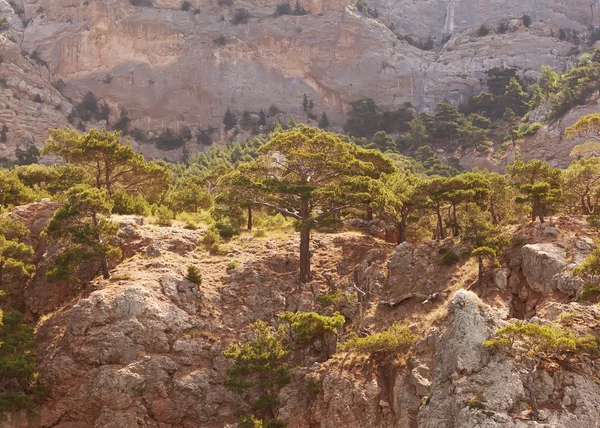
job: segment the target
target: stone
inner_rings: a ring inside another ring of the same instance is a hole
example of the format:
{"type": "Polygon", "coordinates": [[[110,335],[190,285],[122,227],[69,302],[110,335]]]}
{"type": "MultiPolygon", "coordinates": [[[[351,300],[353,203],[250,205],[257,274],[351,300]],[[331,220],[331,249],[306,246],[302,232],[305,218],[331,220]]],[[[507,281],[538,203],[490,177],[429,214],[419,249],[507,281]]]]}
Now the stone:
{"type": "Polygon", "coordinates": [[[550,285],[552,289],[557,289],[566,294],[572,297],[576,296],[579,290],[585,283],[585,282],[582,278],[574,276],[570,271],[566,271],[556,274],[551,280],[550,285]]]}
{"type": "Polygon", "coordinates": [[[567,265],[566,260],[566,253],[562,248],[550,243],[542,243],[540,244],[531,244],[523,246],[521,251],[523,258],[522,269],[529,285],[534,290],[546,294],[551,293],[552,289],[551,281],[553,277],[564,269],[567,265]]]}
{"type": "Polygon", "coordinates": [[[558,237],[558,235],[559,233],[557,228],[553,226],[546,226],[545,228],[544,226],[543,232],[544,236],[551,237],[558,237]]]}
{"type": "Polygon", "coordinates": [[[510,269],[505,268],[501,268],[499,269],[495,269],[493,278],[494,280],[495,285],[502,290],[506,290],[506,289],[508,285],[508,280],[510,276],[511,272],[510,269]]]}

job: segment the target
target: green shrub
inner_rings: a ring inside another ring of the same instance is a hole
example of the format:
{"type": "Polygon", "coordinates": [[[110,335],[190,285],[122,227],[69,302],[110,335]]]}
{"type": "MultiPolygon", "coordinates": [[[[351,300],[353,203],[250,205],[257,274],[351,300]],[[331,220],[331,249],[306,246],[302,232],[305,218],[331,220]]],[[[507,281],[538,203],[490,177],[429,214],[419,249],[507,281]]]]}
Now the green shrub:
{"type": "Polygon", "coordinates": [[[234,236],[239,235],[239,232],[236,227],[234,227],[231,223],[218,221],[215,225],[220,237],[225,238],[230,238],[234,236]]]}
{"type": "Polygon", "coordinates": [[[202,281],[202,276],[200,270],[196,267],[190,264],[187,268],[187,272],[185,276],[186,279],[195,284],[199,286],[201,285],[202,281]]]}
{"type": "Polygon", "coordinates": [[[586,219],[587,223],[592,227],[597,228],[595,229],[600,229],[600,215],[589,215],[586,219]]]}
{"type": "Polygon", "coordinates": [[[307,377],[306,380],[307,389],[311,392],[315,394],[321,391],[322,388],[320,383],[318,381],[311,377],[307,377]]]}
{"type": "Polygon", "coordinates": [[[208,229],[205,233],[203,239],[203,243],[206,249],[208,250],[215,244],[219,244],[220,240],[220,236],[218,232],[214,229],[208,229]]]}
{"type": "Polygon", "coordinates": [[[338,346],[341,351],[352,352],[369,356],[377,359],[407,351],[414,342],[416,338],[408,327],[396,323],[387,329],[379,333],[375,333],[365,337],[359,337],[356,333],[352,333],[346,342],[342,343],[338,346]]]}
{"type": "Polygon", "coordinates": [[[220,244],[218,242],[214,242],[208,249],[208,250],[211,254],[220,255],[224,255],[228,252],[226,251],[224,251],[220,244]]]}
{"type": "Polygon", "coordinates": [[[233,270],[237,269],[240,265],[240,262],[237,260],[231,260],[227,265],[226,269],[229,270],[233,270]]]}
{"type": "Polygon", "coordinates": [[[315,300],[318,303],[323,306],[336,306],[341,304],[350,302],[351,298],[340,290],[336,290],[317,296],[315,300]]]}
{"type": "Polygon", "coordinates": [[[344,325],[345,320],[344,316],[337,312],[332,316],[324,316],[314,312],[288,312],[279,315],[279,318],[288,323],[296,336],[296,343],[303,344],[327,333],[334,334],[344,325]]]}
{"type": "Polygon", "coordinates": [[[238,427],[241,428],[286,428],[287,424],[283,421],[278,419],[266,420],[257,419],[253,416],[249,417],[245,417],[240,420],[238,427]]]}
{"type": "Polygon", "coordinates": [[[139,195],[132,195],[124,190],[118,190],[113,194],[112,199],[114,206],[112,212],[117,214],[130,215],[147,215],[150,211],[150,206],[143,196],[139,195]]]}
{"type": "Polygon", "coordinates": [[[523,15],[522,20],[525,27],[527,28],[531,25],[532,21],[531,17],[528,15],[523,15]]]}
{"type": "MultiPolygon", "coordinates": [[[[244,397],[249,400],[255,410],[270,408],[273,412],[273,407],[277,405],[277,391],[290,382],[288,359],[290,352],[284,345],[283,341],[286,335],[285,327],[281,326],[275,330],[264,322],[259,320],[251,325],[252,337],[244,342],[238,343],[233,343],[230,347],[223,351],[223,356],[233,359],[233,367],[227,371],[227,376],[224,384],[229,388],[239,393],[245,392],[244,397]]],[[[268,425],[272,426],[286,426],[284,425],[268,425]]]]}
{"type": "Polygon", "coordinates": [[[524,124],[521,125],[518,130],[518,135],[521,137],[528,136],[532,136],[536,134],[539,129],[543,126],[541,123],[536,122],[530,125],[524,124]]]}
{"type": "Polygon", "coordinates": [[[481,410],[485,409],[485,406],[483,402],[480,393],[476,396],[471,398],[466,402],[467,406],[471,409],[476,409],[481,410]]]}
{"type": "Polygon", "coordinates": [[[0,363],[0,413],[13,413],[22,410],[32,410],[38,401],[48,395],[48,389],[39,383],[39,374],[36,370],[36,364],[32,351],[36,346],[33,329],[23,323],[23,316],[19,311],[4,312],[0,311],[0,316],[2,320],[0,324],[0,363]]]}
{"type": "Polygon", "coordinates": [[[156,224],[163,226],[171,226],[173,220],[175,216],[172,210],[167,207],[163,205],[159,205],[154,211],[154,215],[156,218],[156,224]]]}
{"type": "Polygon", "coordinates": [[[449,251],[444,252],[442,258],[442,264],[447,265],[452,265],[459,261],[461,256],[452,250],[447,250],[449,251]]]}
{"type": "Polygon", "coordinates": [[[248,22],[250,15],[247,9],[241,8],[240,8],[235,11],[234,16],[231,22],[235,25],[241,24],[245,24],[248,22]]]}
{"type": "Polygon", "coordinates": [[[596,303],[600,302],[600,286],[596,284],[592,283],[585,283],[579,291],[578,300],[583,301],[591,302],[592,303],[596,303]]]}
{"type": "Polygon", "coordinates": [[[254,237],[257,238],[262,238],[266,237],[266,234],[264,230],[258,230],[254,232],[254,237]]]}
{"type": "Polygon", "coordinates": [[[280,4],[276,5],[276,15],[290,15],[292,14],[292,10],[290,4],[288,3],[282,3],[284,4],[280,4]]]}

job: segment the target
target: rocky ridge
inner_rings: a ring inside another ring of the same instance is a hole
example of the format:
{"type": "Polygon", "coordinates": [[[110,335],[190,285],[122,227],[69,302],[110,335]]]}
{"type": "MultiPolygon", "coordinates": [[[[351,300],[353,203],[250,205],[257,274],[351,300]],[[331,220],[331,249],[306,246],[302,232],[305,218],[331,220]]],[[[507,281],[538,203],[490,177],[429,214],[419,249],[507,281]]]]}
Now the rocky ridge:
{"type": "MultiPolygon", "coordinates": [[[[43,284],[53,298],[35,280],[24,290],[26,313],[37,320],[38,362],[45,383],[53,390],[34,416],[15,415],[6,427],[112,428],[147,427],[157,428],[234,426],[238,418],[249,411],[242,397],[224,387],[223,380],[230,363],[220,353],[231,341],[245,338],[250,323],[258,319],[275,324],[276,314],[286,310],[317,310],[325,314],[334,309],[316,305],[315,296],[337,288],[349,298],[337,308],[345,315],[348,328],[376,331],[399,320],[407,320],[419,337],[407,360],[392,368],[349,354],[339,354],[326,361],[322,355],[332,345],[318,341],[297,352],[298,367],[292,373],[292,382],[281,390],[279,415],[292,427],[328,426],[394,428],[433,427],[527,427],[528,403],[524,388],[525,379],[509,357],[484,349],[481,343],[512,317],[543,323],[559,319],[562,313],[577,313],[573,328],[598,335],[599,307],[571,301],[579,286],[560,279],[569,272],[567,266],[580,263],[593,246],[591,238],[599,234],[577,218],[558,217],[551,233],[530,224],[515,232],[521,240],[492,275],[496,284],[472,288],[477,275],[473,260],[450,266],[442,266],[439,246],[432,243],[395,246],[357,233],[317,234],[314,239],[315,278],[308,287],[297,283],[297,238],[256,238],[246,233],[226,246],[227,255],[211,256],[198,248],[204,231],[146,225],[141,217],[118,217],[125,260],[113,268],[111,280],[94,280],[66,290],[64,284],[43,284]],[[200,286],[190,283],[183,275],[188,264],[197,266],[204,276],[200,286]],[[320,385],[318,392],[306,390],[308,377],[320,385]],[[475,409],[467,404],[474,397],[483,404],[475,409]]],[[[585,361],[577,368],[568,366],[539,370],[533,382],[541,410],[537,427],[591,427],[598,417],[600,391],[597,362],[585,361]]],[[[51,210],[47,203],[21,207],[14,213],[35,226],[31,240],[51,210]]],[[[449,239],[438,245],[450,248],[454,244],[449,239]]]]}

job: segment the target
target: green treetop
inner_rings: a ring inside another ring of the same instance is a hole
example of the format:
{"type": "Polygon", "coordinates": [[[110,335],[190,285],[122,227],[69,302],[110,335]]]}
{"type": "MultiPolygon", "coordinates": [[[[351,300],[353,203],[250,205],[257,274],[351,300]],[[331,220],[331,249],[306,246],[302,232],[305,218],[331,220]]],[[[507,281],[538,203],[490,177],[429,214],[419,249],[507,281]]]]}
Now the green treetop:
{"type": "Polygon", "coordinates": [[[525,163],[518,159],[513,165],[508,167],[512,182],[522,195],[516,199],[518,203],[526,204],[530,206],[531,210],[532,221],[539,217],[541,223],[545,222],[544,217],[554,212],[558,203],[562,198],[562,191],[560,185],[561,171],[550,167],[544,160],[535,160],[525,163]]]}
{"type": "Polygon", "coordinates": [[[165,191],[170,180],[170,176],[167,170],[157,164],[145,161],[142,155],[136,154],[130,144],[121,144],[121,137],[119,132],[110,132],[105,129],[101,130],[93,129],[85,133],[81,133],[69,128],[51,130],[45,146],[42,150],[42,154],[53,154],[59,156],[67,163],[77,165],[90,174],[90,183],[99,189],[105,188],[110,196],[119,188],[131,193],[140,193],[146,195],[153,195],[165,191]]]}
{"type": "Polygon", "coordinates": [[[10,274],[18,278],[28,278],[36,268],[28,262],[33,253],[33,249],[28,245],[22,242],[25,237],[29,234],[29,230],[17,219],[8,215],[5,215],[0,218],[0,287],[2,286],[4,274],[10,274]]]}
{"type": "Polygon", "coordinates": [[[364,195],[349,190],[358,178],[376,179],[381,175],[382,165],[392,169],[392,163],[374,151],[369,151],[343,141],[339,135],[327,132],[317,128],[301,125],[284,132],[274,133],[269,141],[259,149],[260,156],[255,160],[240,166],[239,173],[229,176],[226,180],[235,180],[236,184],[248,187],[249,198],[255,204],[270,208],[286,216],[296,220],[301,237],[300,248],[300,279],[304,282],[310,280],[310,232],[319,222],[346,208],[360,204],[366,199],[364,195]]]}
{"type": "Polygon", "coordinates": [[[48,273],[50,279],[71,278],[75,268],[85,261],[95,261],[100,262],[103,276],[105,279],[109,278],[108,263],[110,259],[118,259],[121,255],[120,249],[114,245],[119,226],[105,218],[111,214],[113,203],[109,198],[107,190],[90,187],[84,184],[80,184],[70,189],[66,195],[67,201],[53,216],[46,227],[44,234],[50,243],[60,244],[62,251],[56,258],[55,266],[48,273]]]}

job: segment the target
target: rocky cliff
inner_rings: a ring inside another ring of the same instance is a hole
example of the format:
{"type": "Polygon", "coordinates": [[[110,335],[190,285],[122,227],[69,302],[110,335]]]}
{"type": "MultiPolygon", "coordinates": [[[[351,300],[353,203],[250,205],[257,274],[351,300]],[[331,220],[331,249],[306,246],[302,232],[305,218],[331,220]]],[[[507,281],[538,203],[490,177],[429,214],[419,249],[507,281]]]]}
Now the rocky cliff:
{"type": "MultiPolygon", "coordinates": [[[[14,1],[0,0],[0,14],[9,20],[8,38],[0,42],[4,58],[0,75],[7,82],[0,86],[0,99],[8,111],[0,115],[0,122],[8,126],[8,141],[0,156],[15,157],[12,153],[21,143],[43,145],[47,125],[63,125],[70,110],[68,98],[78,101],[90,90],[110,105],[113,124],[122,108],[128,112],[135,126],[147,132],[170,128],[219,126],[228,106],[239,115],[244,109],[254,113],[274,105],[285,113],[303,117],[302,103],[303,93],[314,101],[314,114],[326,111],[333,123],[342,124],[351,101],[371,96],[383,108],[394,108],[408,101],[420,108],[430,108],[443,99],[457,103],[482,89],[486,70],[495,67],[517,67],[522,75],[534,78],[545,63],[560,71],[578,51],[577,45],[587,40],[591,26],[600,23],[599,5],[593,0],[558,0],[500,1],[442,0],[412,1],[370,0],[365,5],[371,12],[362,12],[349,0],[301,0],[297,5],[310,13],[303,15],[275,15],[277,1],[200,1],[158,0],[140,1],[118,0],[48,0],[14,1]],[[236,10],[247,9],[250,18],[236,23],[236,10]],[[520,19],[526,13],[533,21],[527,29],[520,19]],[[565,33],[564,41],[556,38],[562,29],[565,33]],[[507,25],[501,32],[497,29],[501,22],[507,25]],[[42,101],[32,101],[39,92],[42,101]],[[490,34],[479,31],[483,25],[490,34]]],[[[142,143],[141,151],[151,156],[162,156],[150,145],[142,143]]]]}
{"type": "MultiPolygon", "coordinates": [[[[250,412],[244,397],[226,388],[223,383],[230,363],[220,352],[233,341],[247,337],[249,324],[257,319],[276,324],[277,314],[285,310],[332,312],[314,299],[334,288],[347,297],[336,308],[346,317],[346,330],[378,331],[396,321],[407,321],[419,339],[404,360],[383,364],[352,354],[340,353],[329,359],[325,357],[332,345],[320,339],[296,350],[291,382],[280,391],[278,416],[294,428],[341,426],[350,428],[531,427],[524,375],[511,357],[482,347],[482,343],[512,317],[540,323],[559,322],[564,313],[577,314],[569,320],[576,330],[599,335],[600,306],[573,302],[581,286],[569,276],[568,268],[581,262],[591,249],[597,232],[578,219],[561,217],[552,227],[523,226],[514,232],[520,241],[505,256],[502,267],[493,271],[493,282],[484,287],[474,285],[477,274],[474,261],[443,265],[438,245],[453,249],[453,242],[392,245],[359,233],[316,234],[313,243],[314,280],[307,286],[296,282],[298,239],[273,236],[261,238],[246,233],[222,248],[222,255],[211,255],[197,248],[205,231],[147,225],[138,217],[117,217],[125,260],[113,269],[111,279],[86,282],[79,286],[33,282],[22,291],[27,316],[37,319],[37,363],[51,394],[31,415],[17,414],[1,425],[6,427],[105,428],[186,428],[235,426],[239,417],[250,412]],[[199,267],[203,278],[199,287],[183,277],[188,265],[199,267]],[[318,387],[308,388],[308,380],[318,387]]],[[[540,368],[532,380],[540,411],[539,427],[592,427],[600,416],[599,370],[596,361],[585,359],[575,364],[569,361],[540,368]]],[[[35,204],[20,208],[14,213],[32,226],[31,243],[47,254],[37,232],[55,205],[35,204]]],[[[45,258],[37,258],[39,277],[43,277],[45,258]]]]}

